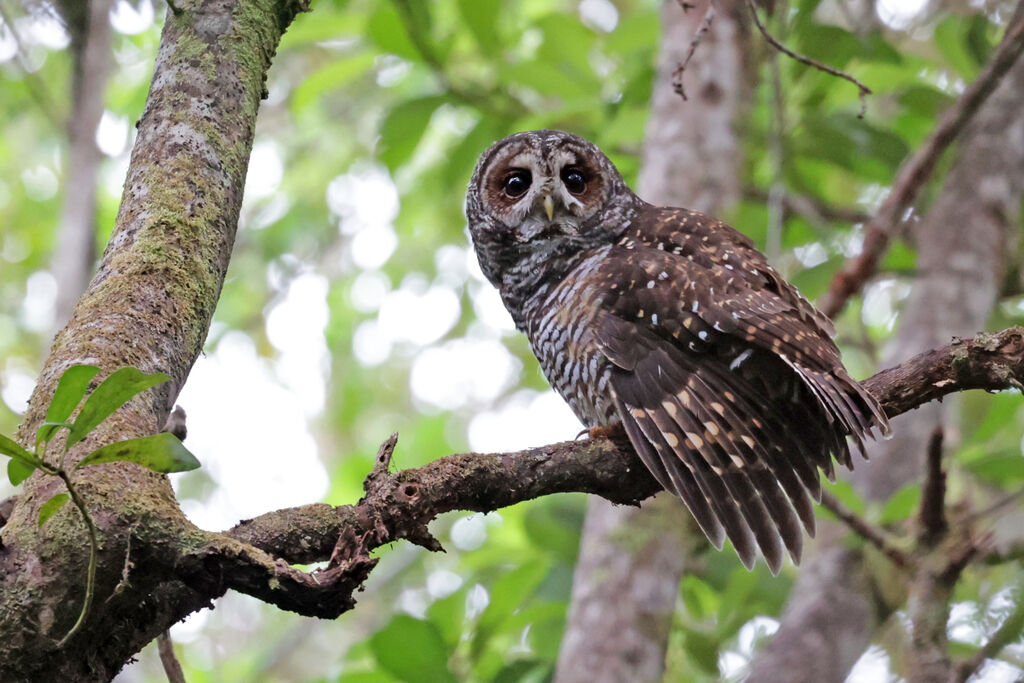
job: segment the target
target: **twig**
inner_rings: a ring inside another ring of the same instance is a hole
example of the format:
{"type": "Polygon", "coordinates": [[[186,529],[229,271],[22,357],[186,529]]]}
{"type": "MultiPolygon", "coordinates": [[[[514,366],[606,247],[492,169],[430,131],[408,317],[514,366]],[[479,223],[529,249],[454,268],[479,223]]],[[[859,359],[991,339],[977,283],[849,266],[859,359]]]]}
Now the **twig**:
{"type": "Polygon", "coordinates": [[[903,569],[911,568],[913,562],[905,552],[893,545],[883,532],[870,524],[844,505],[828,491],[822,491],[821,505],[831,512],[854,532],[872,545],[897,566],[903,569]]]}
{"type": "MultiPolygon", "coordinates": [[[[672,75],[672,82],[674,91],[681,96],[684,101],[688,99],[683,86],[683,74],[696,50],[706,33],[710,30],[715,14],[715,7],[714,0],[709,0],[707,9],[700,23],[691,40],[686,53],[683,59],[677,66],[672,75]]],[[[682,5],[685,12],[687,9],[687,4],[682,5]]]]}
{"type": "Polygon", "coordinates": [[[861,108],[857,118],[862,118],[866,112],[866,95],[872,94],[872,90],[855,77],[845,72],[798,53],[788,48],[768,32],[760,19],[753,0],[747,0],[747,4],[756,25],[762,35],[771,46],[795,60],[824,72],[843,79],[853,84],[858,88],[861,108]]]}
{"type": "Polygon", "coordinates": [[[1024,17],[1011,24],[992,58],[975,81],[967,88],[957,102],[948,109],[928,139],[911,158],[902,165],[893,183],[892,190],[876,213],[864,228],[864,240],[861,253],[848,261],[832,280],[829,290],[819,302],[819,307],[828,317],[835,317],[842,309],[850,297],[861,289],[866,281],[875,273],[892,237],[911,208],[922,186],[931,175],[944,151],[954,142],[981,106],[996,89],[1000,81],[1024,50],[1024,17]]]}
{"type": "Polygon", "coordinates": [[[90,610],[95,591],[95,578],[98,555],[98,543],[97,530],[94,522],[87,510],[84,501],[72,483],[69,475],[65,470],[60,469],[54,473],[64,481],[72,501],[78,509],[87,526],[89,536],[90,552],[87,571],[85,595],[80,613],[76,622],[64,637],[58,642],[57,647],[61,649],[84,624],[90,610]]]}
{"type": "Polygon", "coordinates": [[[1024,595],[1018,595],[1018,601],[1014,609],[993,634],[989,640],[973,655],[956,666],[950,678],[950,683],[962,683],[968,680],[973,673],[983,665],[985,661],[998,655],[1003,648],[1017,640],[1024,629],[1024,595]]]}
{"type": "Polygon", "coordinates": [[[162,666],[168,679],[169,683],[186,683],[182,668],[174,650],[174,645],[171,639],[169,631],[164,631],[157,638],[158,651],[162,666]]]}
{"type": "Polygon", "coordinates": [[[923,546],[934,547],[944,536],[948,528],[944,507],[945,503],[946,479],[942,464],[943,431],[941,425],[937,425],[928,442],[925,478],[922,487],[922,493],[918,518],[920,526],[919,541],[923,546]]]}

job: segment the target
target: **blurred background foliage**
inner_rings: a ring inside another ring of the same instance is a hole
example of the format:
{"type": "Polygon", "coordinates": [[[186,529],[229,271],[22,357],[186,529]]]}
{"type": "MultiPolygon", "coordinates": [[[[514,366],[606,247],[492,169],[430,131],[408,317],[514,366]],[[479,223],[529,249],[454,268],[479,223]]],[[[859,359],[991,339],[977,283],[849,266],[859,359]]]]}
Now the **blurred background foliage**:
{"type": "MultiPolygon", "coordinates": [[[[657,0],[320,0],[290,28],[277,53],[260,116],[234,258],[206,348],[180,401],[189,413],[189,445],[205,466],[175,481],[184,508],[199,525],[217,529],[270,509],[320,500],[338,504],[356,501],[378,445],[392,430],[401,433],[395,463],[404,469],[465,449],[508,450],[574,437],[577,423],[547,386],[525,344],[480,274],[467,241],[461,202],[476,158],[491,142],[514,131],[542,127],[569,129],[598,143],[634,184],[649,104],[659,32],[657,0]]],[[[453,514],[433,524],[448,553],[431,554],[403,543],[385,549],[356,611],[330,623],[303,619],[234,594],[171,630],[189,681],[544,681],[552,672],[565,620],[584,499],[565,494],[486,515],[453,514]]],[[[724,217],[765,247],[770,237],[765,195],[775,181],[819,210],[787,215],[772,258],[814,300],[862,237],[855,215],[877,206],[903,157],[922,142],[943,110],[977,74],[1001,32],[1008,10],[995,2],[797,0],[774,14],[769,26],[795,49],[855,75],[875,89],[862,120],[854,86],[785,59],[780,65],[785,125],[781,179],[771,156],[772,94],[766,62],[749,116],[739,124],[747,155],[746,198],[724,217]]],[[[54,330],[57,273],[50,271],[66,169],[70,66],[67,31],[49,5],[0,0],[0,395],[0,432],[13,433],[54,330]]],[[[702,573],[684,579],[670,650],[668,680],[699,681],[740,677],[760,637],[772,631],[796,569],[773,580],[761,566],[748,574],[729,552],[708,554],[702,573]]],[[[136,121],[142,113],[166,6],[146,0],[119,1],[111,11],[114,61],[96,141],[104,155],[99,180],[97,247],[101,250],[114,223],[136,121]]],[[[1024,415],[1018,395],[966,396],[962,437],[951,465],[953,487],[1019,488],[1024,481],[1020,444],[1024,415]]],[[[915,266],[914,246],[900,243],[886,257],[882,272],[838,321],[844,357],[856,377],[869,375],[898,318],[915,266]]],[[[1013,604],[1011,588],[1024,578],[1018,565],[971,572],[959,586],[952,633],[966,652],[977,645],[1013,604]]],[[[909,516],[920,492],[912,486],[876,510],[839,483],[835,492],[870,519],[899,525],[909,516]]],[[[853,671],[865,681],[898,669],[899,656],[880,641],[853,671]]],[[[152,647],[118,681],[164,680],[152,647]]],[[[1024,321],[1020,289],[1010,287],[992,328],[1024,321]]],[[[1024,651],[1009,649],[1003,657],[1020,665],[1024,651]]]]}

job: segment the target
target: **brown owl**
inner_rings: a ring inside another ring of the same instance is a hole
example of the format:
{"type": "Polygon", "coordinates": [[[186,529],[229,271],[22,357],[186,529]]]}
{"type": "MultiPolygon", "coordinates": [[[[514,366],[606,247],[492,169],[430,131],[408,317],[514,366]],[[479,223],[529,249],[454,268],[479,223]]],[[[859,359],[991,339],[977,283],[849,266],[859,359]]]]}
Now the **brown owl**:
{"type": "Polygon", "coordinates": [[[863,437],[890,431],[887,419],[875,399],[848,375],[841,362],[831,322],[770,266],[748,238],[718,220],[687,209],[652,206],[632,192],[610,160],[592,143],[566,132],[544,130],[516,134],[495,143],[481,156],[469,185],[466,206],[469,228],[483,273],[498,289],[518,328],[526,334],[548,380],[584,424],[592,428],[621,424],[640,458],[661,485],[681,497],[710,541],[720,549],[727,535],[749,569],[758,546],[773,574],[780,569],[783,544],[795,562],[800,558],[803,527],[814,535],[813,499],[820,500],[819,468],[833,478],[832,459],[852,467],[847,436],[863,451],[863,437]]]}

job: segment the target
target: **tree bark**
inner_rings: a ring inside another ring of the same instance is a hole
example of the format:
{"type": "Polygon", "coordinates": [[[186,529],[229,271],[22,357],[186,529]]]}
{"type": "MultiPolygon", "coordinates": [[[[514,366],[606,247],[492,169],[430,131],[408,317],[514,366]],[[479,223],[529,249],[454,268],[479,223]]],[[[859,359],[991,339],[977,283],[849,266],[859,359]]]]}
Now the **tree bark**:
{"type": "MultiPolygon", "coordinates": [[[[636,508],[618,507],[599,497],[589,500],[567,622],[555,678],[561,683],[601,680],[660,681],[664,673],[666,648],[682,574],[694,539],[688,513],[677,498],[664,493],[636,508]]],[[[750,80],[744,67],[745,29],[734,2],[715,3],[719,10],[681,77],[689,99],[685,102],[673,89],[673,74],[683,60],[704,15],[694,9],[685,14],[676,0],[666,0],[662,9],[662,36],[638,188],[640,196],[656,204],[676,205],[714,214],[739,199],[742,150],[733,125],[750,96],[750,80]]]]}
{"type": "MultiPolygon", "coordinates": [[[[918,272],[901,317],[899,331],[885,352],[883,366],[898,362],[916,352],[983,328],[994,306],[1007,264],[1005,259],[1019,223],[1019,208],[1024,185],[1024,62],[1017,62],[992,97],[985,103],[965,133],[956,158],[935,203],[913,231],[918,247],[918,272]]],[[[866,568],[862,552],[841,547],[827,539],[801,571],[775,637],[764,647],[751,666],[750,681],[842,682],[893,607],[881,605],[865,587],[866,568]]],[[[863,496],[881,501],[921,476],[923,455],[935,427],[946,424],[955,410],[955,401],[941,403],[932,403],[892,421],[894,435],[891,441],[873,444],[868,463],[858,463],[852,478],[863,496]]],[[[840,534],[828,532],[830,540],[840,534]]]]}

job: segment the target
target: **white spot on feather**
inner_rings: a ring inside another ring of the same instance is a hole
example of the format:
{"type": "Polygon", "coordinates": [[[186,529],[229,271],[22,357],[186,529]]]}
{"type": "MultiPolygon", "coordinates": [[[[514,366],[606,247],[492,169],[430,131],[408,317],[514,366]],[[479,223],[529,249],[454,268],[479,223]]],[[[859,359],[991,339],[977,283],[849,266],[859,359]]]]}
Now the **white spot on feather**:
{"type": "Polygon", "coordinates": [[[729,367],[730,371],[734,371],[738,368],[749,358],[752,353],[750,349],[744,351],[740,354],[731,362],[729,367]]]}

